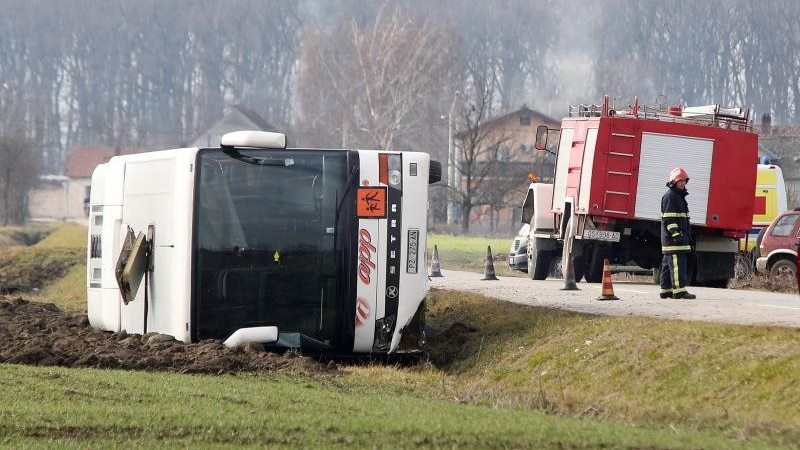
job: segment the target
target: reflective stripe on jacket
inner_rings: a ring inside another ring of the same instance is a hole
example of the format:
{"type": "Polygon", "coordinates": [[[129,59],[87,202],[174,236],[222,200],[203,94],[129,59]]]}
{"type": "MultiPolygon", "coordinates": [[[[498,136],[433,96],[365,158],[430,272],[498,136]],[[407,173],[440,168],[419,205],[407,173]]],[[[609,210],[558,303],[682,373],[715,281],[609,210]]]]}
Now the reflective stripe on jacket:
{"type": "Polygon", "coordinates": [[[689,193],[685,190],[681,190],[673,186],[662,196],[661,205],[661,237],[662,253],[676,253],[691,252],[691,230],[689,222],[688,205],[685,197],[689,193]]]}

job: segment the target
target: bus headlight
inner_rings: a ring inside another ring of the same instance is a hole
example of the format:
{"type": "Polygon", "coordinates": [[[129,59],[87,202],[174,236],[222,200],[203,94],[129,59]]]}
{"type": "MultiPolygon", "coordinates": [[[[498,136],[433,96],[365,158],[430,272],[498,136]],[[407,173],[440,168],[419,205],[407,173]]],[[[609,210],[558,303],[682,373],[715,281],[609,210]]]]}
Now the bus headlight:
{"type": "Polygon", "coordinates": [[[378,155],[379,165],[379,182],[388,185],[395,189],[402,190],[402,157],[398,154],[382,153],[378,155]]]}
{"type": "Polygon", "coordinates": [[[390,170],[389,171],[389,183],[387,183],[391,186],[399,186],[402,180],[402,176],[400,170],[394,169],[390,170]]]}
{"type": "Polygon", "coordinates": [[[396,315],[387,316],[377,320],[375,324],[375,335],[373,347],[375,351],[387,352],[390,347],[393,335],[394,327],[396,320],[396,315]]]}

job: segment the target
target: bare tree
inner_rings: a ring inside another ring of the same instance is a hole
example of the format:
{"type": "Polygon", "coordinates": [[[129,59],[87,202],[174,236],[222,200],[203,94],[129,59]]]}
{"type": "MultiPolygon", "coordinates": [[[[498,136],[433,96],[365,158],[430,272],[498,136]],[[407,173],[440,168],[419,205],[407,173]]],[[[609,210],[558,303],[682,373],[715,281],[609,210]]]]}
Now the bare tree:
{"type": "Polygon", "coordinates": [[[302,120],[312,125],[311,135],[327,135],[327,143],[341,141],[342,145],[375,148],[414,147],[415,131],[431,122],[425,105],[428,99],[437,97],[448,69],[452,64],[453,54],[449,36],[426,19],[416,18],[399,8],[392,8],[388,2],[378,12],[373,25],[365,26],[353,19],[343,21],[333,34],[311,33],[308,37],[301,63],[300,90],[302,120]]]}
{"type": "Polygon", "coordinates": [[[462,30],[462,41],[461,57],[467,62],[476,54],[483,54],[496,77],[496,83],[492,105],[503,111],[509,111],[531,101],[534,95],[553,89],[557,82],[552,76],[554,63],[549,56],[554,46],[559,22],[556,13],[556,2],[551,0],[516,0],[482,1],[465,8],[460,0],[446,0],[441,3],[451,27],[462,30]]]}
{"type": "Polygon", "coordinates": [[[463,131],[457,134],[456,178],[452,194],[456,197],[461,211],[461,224],[462,232],[469,232],[470,216],[476,206],[490,205],[495,211],[503,207],[509,192],[519,187],[520,181],[525,179],[525,175],[516,173],[516,165],[509,160],[513,149],[509,148],[512,137],[501,128],[489,126],[493,118],[490,114],[495,72],[479,61],[473,61],[472,66],[472,102],[466,102],[460,110],[459,121],[463,131]]]}
{"type": "Polygon", "coordinates": [[[0,214],[3,226],[22,223],[26,217],[27,209],[26,200],[28,191],[34,187],[39,175],[41,153],[32,140],[26,136],[26,126],[22,119],[22,115],[8,105],[0,113],[0,214]]]}
{"type": "Polygon", "coordinates": [[[62,169],[70,148],[78,144],[135,147],[151,145],[175,145],[186,141],[219,117],[227,104],[246,104],[271,123],[284,124],[290,123],[292,111],[292,85],[300,33],[297,2],[293,0],[230,0],[223,4],[212,0],[177,0],[167,4],[153,0],[75,0],[67,3],[50,0],[31,2],[0,0],[0,42],[5,43],[0,48],[0,108],[9,98],[30,125],[26,130],[30,137],[41,144],[47,171],[57,172],[62,169]]]}
{"type": "Polygon", "coordinates": [[[63,168],[70,148],[79,144],[136,147],[184,143],[219,117],[226,105],[243,103],[277,126],[293,124],[302,131],[301,143],[428,150],[440,160],[447,146],[446,122],[438,118],[447,112],[456,90],[466,92],[473,82],[468,61],[482,59],[493,77],[487,118],[527,103],[541,109],[534,99],[553,99],[564,81],[554,75],[558,65],[571,74],[570,65],[587,66],[574,72],[586,78],[575,88],[584,103],[593,84],[600,94],[639,96],[645,103],[664,93],[671,103],[721,103],[748,107],[758,115],[769,112],[776,124],[800,122],[800,57],[795,43],[800,39],[800,3],[791,0],[630,2],[611,0],[579,8],[553,0],[484,0],[465,7],[461,0],[396,0],[381,2],[363,0],[232,0],[222,3],[211,0],[140,1],[111,0],[0,0],[0,109],[12,101],[28,125],[25,136],[40,144],[44,169],[55,173],[63,168]],[[553,59],[559,29],[565,38],[561,43],[580,54],[568,63],[553,59]],[[580,16],[593,25],[587,29],[581,26],[580,16]]]}
{"type": "Polygon", "coordinates": [[[765,0],[761,2],[736,1],[728,3],[716,1],[696,2],[685,0],[666,2],[627,2],[612,0],[606,3],[599,30],[624,30],[624,32],[607,32],[597,41],[600,45],[592,52],[599,93],[630,96],[636,95],[648,102],[663,93],[670,103],[698,104],[717,103],[747,107],[757,116],[767,112],[778,122],[798,122],[800,118],[800,62],[794,42],[800,37],[800,25],[795,18],[800,11],[800,4],[787,0],[765,0]]]}

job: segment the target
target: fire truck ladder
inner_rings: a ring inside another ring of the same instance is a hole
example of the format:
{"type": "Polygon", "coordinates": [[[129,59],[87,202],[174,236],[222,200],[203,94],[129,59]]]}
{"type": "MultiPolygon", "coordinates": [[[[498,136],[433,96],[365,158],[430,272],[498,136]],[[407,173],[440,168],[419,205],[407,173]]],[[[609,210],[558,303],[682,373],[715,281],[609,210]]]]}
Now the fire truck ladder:
{"type": "Polygon", "coordinates": [[[605,186],[629,186],[628,192],[616,191],[606,189],[603,201],[603,212],[612,214],[627,215],[632,204],[630,190],[633,181],[634,149],[635,134],[633,130],[620,129],[616,127],[612,128],[610,144],[608,155],[605,186]],[[610,181],[614,179],[614,184],[610,181]]]}

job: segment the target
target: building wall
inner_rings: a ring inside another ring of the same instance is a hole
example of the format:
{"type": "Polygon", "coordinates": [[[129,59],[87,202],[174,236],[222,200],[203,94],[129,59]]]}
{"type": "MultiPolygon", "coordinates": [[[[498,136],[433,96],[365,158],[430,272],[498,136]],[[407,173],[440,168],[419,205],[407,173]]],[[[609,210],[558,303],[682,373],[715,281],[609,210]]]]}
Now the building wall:
{"type": "MultiPolygon", "coordinates": [[[[540,125],[545,125],[551,128],[559,128],[560,124],[554,121],[542,121],[540,116],[532,112],[527,114],[523,109],[485,125],[491,127],[485,142],[490,143],[506,138],[504,145],[508,151],[508,160],[521,164],[530,172],[535,172],[541,182],[550,182],[553,177],[555,158],[549,152],[535,150],[536,129],[540,125]],[[519,120],[527,116],[530,122],[519,120]]],[[[520,176],[518,188],[508,192],[503,200],[507,207],[495,207],[487,205],[473,208],[470,217],[470,233],[505,235],[514,236],[521,225],[520,220],[521,209],[530,181],[520,176]]],[[[552,131],[549,135],[548,147],[555,151],[560,133],[552,131]]],[[[480,159],[487,159],[489,155],[484,153],[480,159]]]]}
{"type": "MultiPolygon", "coordinates": [[[[517,112],[486,125],[490,128],[485,141],[489,143],[498,141],[502,139],[507,139],[503,146],[508,148],[510,160],[521,162],[537,163],[548,159],[547,152],[535,150],[535,141],[537,126],[546,125],[551,128],[557,128],[561,126],[555,121],[542,121],[538,115],[534,114],[527,115],[523,112],[517,112]],[[525,117],[530,121],[522,122],[525,117]]],[[[549,134],[551,142],[557,140],[559,134],[554,132],[549,134]]],[[[555,148],[555,144],[548,146],[555,148]]]]}
{"type": "Polygon", "coordinates": [[[59,183],[48,183],[31,191],[28,196],[28,207],[29,219],[35,221],[48,221],[63,220],[86,224],[87,218],[84,208],[84,200],[86,196],[86,190],[91,182],[91,178],[79,178],[59,183]]]}
{"type": "Polygon", "coordinates": [[[31,220],[60,220],[67,216],[68,192],[65,185],[63,187],[60,182],[58,185],[48,184],[44,186],[31,190],[28,195],[28,212],[31,220]]]}
{"type": "Polygon", "coordinates": [[[83,223],[88,223],[88,216],[86,212],[84,200],[88,198],[88,189],[91,184],[91,178],[81,178],[79,179],[71,179],[69,186],[69,214],[67,219],[71,221],[75,221],[83,223]]]}

